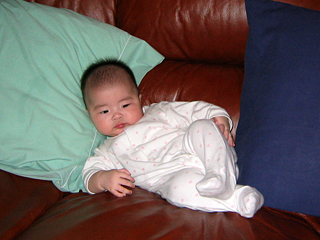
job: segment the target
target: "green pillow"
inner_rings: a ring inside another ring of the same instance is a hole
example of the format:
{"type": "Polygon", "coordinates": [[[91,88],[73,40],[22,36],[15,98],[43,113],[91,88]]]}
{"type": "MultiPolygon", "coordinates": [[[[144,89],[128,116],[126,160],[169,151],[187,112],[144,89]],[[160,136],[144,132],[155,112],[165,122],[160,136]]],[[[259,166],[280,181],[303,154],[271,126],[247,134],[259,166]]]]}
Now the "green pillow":
{"type": "Polygon", "coordinates": [[[30,3],[20,0],[0,0],[0,96],[0,169],[22,176],[52,181],[60,190],[74,192],[84,189],[82,182],[81,173],[84,163],[93,150],[104,138],[95,129],[85,109],[82,99],[79,82],[82,72],[93,62],[102,58],[117,58],[127,63],[132,69],[139,83],[145,74],[156,65],[162,61],[163,57],[143,40],[138,39],[115,27],[81,15],[66,9],[60,9],[34,3],[30,3]]]}

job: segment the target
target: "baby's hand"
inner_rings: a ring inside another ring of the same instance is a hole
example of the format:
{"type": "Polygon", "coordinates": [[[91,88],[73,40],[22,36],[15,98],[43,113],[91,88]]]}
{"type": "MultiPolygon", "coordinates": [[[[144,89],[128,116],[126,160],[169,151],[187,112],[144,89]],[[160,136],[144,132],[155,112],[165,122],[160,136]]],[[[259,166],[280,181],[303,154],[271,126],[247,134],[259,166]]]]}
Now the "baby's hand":
{"type": "Polygon", "coordinates": [[[216,123],[220,130],[223,134],[227,140],[230,146],[234,147],[235,145],[233,137],[230,131],[230,126],[228,118],[227,118],[223,116],[217,116],[219,117],[215,117],[211,119],[216,123]]]}
{"type": "MultiPolygon", "coordinates": [[[[127,195],[128,194],[132,194],[132,190],[129,190],[135,187],[134,182],[134,180],[129,171],[125,169],[114,169],[112,170],[104,171],[100,171],[94,174],[89,181],[90,186],[95,185],[104,191],[107,190],[111,192],[113,194],[118,197],[123,197],[127,195]]],[[[91,188],[90,191],[92,191],[91,188]]]]}

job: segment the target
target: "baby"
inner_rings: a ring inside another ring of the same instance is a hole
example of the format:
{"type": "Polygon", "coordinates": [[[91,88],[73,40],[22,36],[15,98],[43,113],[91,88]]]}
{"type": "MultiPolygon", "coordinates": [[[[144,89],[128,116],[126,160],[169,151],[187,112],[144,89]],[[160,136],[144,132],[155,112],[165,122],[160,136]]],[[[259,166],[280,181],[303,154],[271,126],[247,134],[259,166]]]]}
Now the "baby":
{"type": "Polygon", "coordinates": [[[130,68],[121,61],[113,60],[104,60],[93,64],[84,73],[81,80],[81,86],[84,102],[88,112],[97,130],[107,137],[103,144],[95,150],[95,155],[88,159],[82,173],[85,187],[90,194],[108,191],[118,197],[122,197],[132,193],[132,189],[137,185],[142,188],[159,194],[169,202],[177,206],[210,212],[232,211],[250,219],[263,204],[263,197],[255,188],[235,184],[238,177],[237,158],[233,147],[234,142],[230,132],[232,121],[225,110],[217,106],[202,101],[188,102],[162,102],[142,107],[140,94],[133,73],[130,68]]]}

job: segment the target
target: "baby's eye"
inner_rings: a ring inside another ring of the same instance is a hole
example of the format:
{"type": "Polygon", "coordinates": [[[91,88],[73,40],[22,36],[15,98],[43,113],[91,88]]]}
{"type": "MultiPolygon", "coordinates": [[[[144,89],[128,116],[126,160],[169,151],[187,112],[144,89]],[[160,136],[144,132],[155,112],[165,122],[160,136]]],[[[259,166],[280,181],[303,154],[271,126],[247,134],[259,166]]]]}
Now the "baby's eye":
{"type": "Polygon", "coordinates": [[[131,104],[126,104],[121,107],[124,108],[125,108],[129,106],[131,104]]]}
{"type": "Polygon", "coordinates": [[[110,110],[105,110],[101,112],[103,114],[107,114],[109,111],[110,110]]]}

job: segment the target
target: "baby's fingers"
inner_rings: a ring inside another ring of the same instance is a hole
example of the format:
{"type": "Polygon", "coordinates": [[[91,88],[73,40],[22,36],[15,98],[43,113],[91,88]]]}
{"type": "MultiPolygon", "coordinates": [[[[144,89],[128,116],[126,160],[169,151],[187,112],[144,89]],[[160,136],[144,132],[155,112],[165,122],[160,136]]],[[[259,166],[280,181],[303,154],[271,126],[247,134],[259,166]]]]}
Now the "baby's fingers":
{"type": "Polygon", "coordinates": [[[231,132],[230,134],[230,129],[221,124],[222,125],[218,125],[219,129],[224,136],[227,140],[229,145],[233,147],[234,145],[235,147],[235,145],[231,132]]]}
{"type": "Polygon", "coordinates": [[[229,137],[229,129],[224,126],[226,125],[221,124],[219,125],[218,126],[220,131],[224,136],[227,140],[229,137]]]}
{"type": "Polygon", "coordinates": [[[134,180],[131,176],[132,180],[124,178],[122,178],[119,182],[119,184],[125,187],[132,188],[136,187],[135,186],[135,184],[133,182],[134,180]]]}
{"type": "Polygon", "coordinates": [[[117,197],[124,197],[124,196],[132,194],[132,190],[130,190],[136,186],[128,180],[121,180],[113,187],[109,190],[109,191],[117,197]]]}
{"type": "Polygon", "coordinates": [[[131,195],[132,194],[132,190],[135,186],[132,182],[128,181],[123,182],[120,186],[119,184],[117,191],[124,196],[129,195],[131,195]]]}
{"type": "Polygon", "coordinates": [[[110,191],[111,193],[117,197],[124,197],[128,194],[132,194],[132,191],[125,188],[121,186],[120,185],[118,189],[114,189],[110,191]]]}
{"type": "Polygon", "coordinates": [[[119,172],[121,172],[125,173],[129,175],[131,175],[131,174],[127,169],[123,168],[122,169],[118,169],[119,172]]]}
{"type": "Polygon", "coordinates": [[[134,182],[135,182],[134,178],[132,177],[130,172],[128,170],[124,169],[120,169],[119,172],[121,172],[119,176],[120,176],[120,178],[128,180],[133,183],[134,182]]]}
{"type": "Polygon", "coordinates": [[[235,143],[231,133],[229,133],[229,137],[227,139],[230,146],[233,147],[235,146],[235,143]]]}
{"type": "Polygon", "coordinates": [[[126,196],[126,194],[122,192],[120,192],[116,190],[111,190],[113,191],[110,191],[114,196],[118,197],[122,197],[126,196]]]}

